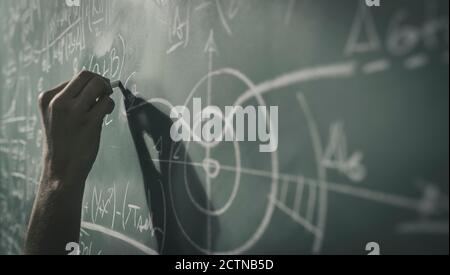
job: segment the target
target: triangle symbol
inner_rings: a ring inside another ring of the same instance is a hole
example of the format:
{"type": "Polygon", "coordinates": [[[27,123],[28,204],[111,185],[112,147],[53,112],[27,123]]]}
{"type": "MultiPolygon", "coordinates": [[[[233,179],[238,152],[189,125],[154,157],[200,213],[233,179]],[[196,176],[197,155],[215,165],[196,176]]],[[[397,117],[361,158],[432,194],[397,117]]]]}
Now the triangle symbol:
{"type": "Polygon", "coordinates": [[[345,52],[347,55],[351,55],[355,53],[361,53],[373,51],[380,49],[380,41],[372,13],[364,4],[360,4],[355,18],[351,30],[350,35],[345,48],[345,52]]]}
{"type": "Polygon", "coordinates": [[[323,159],[323,164],[327,167],[334,167],[336,168],[346,161],[347,155],[347,144],[345,135],[342,122],[331,126],[330,133],[330,138],[329,143],[325,151],[323,159]]]}

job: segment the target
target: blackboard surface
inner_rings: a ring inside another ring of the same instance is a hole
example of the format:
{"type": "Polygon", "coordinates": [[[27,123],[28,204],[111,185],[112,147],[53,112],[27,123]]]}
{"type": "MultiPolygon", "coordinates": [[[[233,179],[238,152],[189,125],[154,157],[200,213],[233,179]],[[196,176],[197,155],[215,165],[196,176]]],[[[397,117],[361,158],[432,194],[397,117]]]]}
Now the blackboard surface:
{"type": "MultiPolygon", "coordinates": [[[[0,2],[0,88],[0,254],[21,254],[25,230],[38,182],[41,166],[41,131],[36,102],[37,94],[69,78],[83,68],[116,80],[120,79],[133,92],[168,114],[171,106],[190,105],[194,96],[220,108],[237,104],[279,106],[279,147],[275,153],[260,153],[255,142],[227,142],[211,145],[192,142],[185,144],[187,153],[167,160],[178,168],[163,188],[178,195],[164,202],[170,214],[150,209],[146,196],[150,192],[144,183],[145,173],[128,124],[125,107],[119,94],[114,96],[118,108],[105,121],[100,153],[87,183],[83,206],[81,249],[83,254],[156,254],[161,252],[158,236],[168,236],[166,228],[156,226],[155,220],[164,215],[173,216],[180,241],[186,244],[186,253],[254,254],[274,253],[285,254],[367,254],[366,244],[378,242],[382,254],[448,253],[449,82],[448,77],[448,0],[409,0],[381,1],[381,7],[367,7],[363,0],[236,0],[179,0],[81,0],[81,7],[66,5],[65,1],[41,0],[18,1],[4,0],[0,2]],[[202,204],[192,191],[192,182],[183,173],[188,168],[195,171],[214,209],[202,204]],[[197,224],[183,209],[190,209],[208,222],[197,224]],[[211,220],[217,221],[218,230],[211,230],[211,220]]],[[[145,135],[145,147],[159,167],[158,150],[167,150],[145,135]]]]}

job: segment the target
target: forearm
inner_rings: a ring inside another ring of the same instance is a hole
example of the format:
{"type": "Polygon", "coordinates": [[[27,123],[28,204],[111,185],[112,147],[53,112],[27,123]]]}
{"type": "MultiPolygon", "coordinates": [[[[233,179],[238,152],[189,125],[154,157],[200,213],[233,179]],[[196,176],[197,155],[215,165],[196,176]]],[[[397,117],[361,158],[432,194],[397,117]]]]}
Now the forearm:
{"type": "Polygon", "coordinates": [[[67,181],[49,179],[43,176],[31,215],[28,231],[25,242],[25,254],[66,254],[65,248],[67,243],[72,242],[79,242],[79,237],[84,183],[72,184],[67,184],[67,181]]]}

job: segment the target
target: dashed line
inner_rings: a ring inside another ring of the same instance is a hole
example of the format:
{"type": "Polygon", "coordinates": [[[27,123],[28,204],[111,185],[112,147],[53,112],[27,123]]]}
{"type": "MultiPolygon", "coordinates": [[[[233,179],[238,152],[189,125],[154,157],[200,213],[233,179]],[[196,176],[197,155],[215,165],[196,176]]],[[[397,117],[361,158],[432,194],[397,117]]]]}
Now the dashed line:
{"type": "Polygon", "coordinates": [[[407,70],[414,70],[418,69],[427,65],[429,61],[429,57],[425,54],[420,54],[409,57],[405,60],[404,65],[407,70]]]}
{"type": "Polygon", "coordinates": [[[380,59],[382,60],[378,60],[370,62],[364,65],[363,65],[362,69],[363,73],[367,74],[371,74],[378,73],[385,71],[389,69],[391,65],[390,61],[386,59],[380,59]]]}

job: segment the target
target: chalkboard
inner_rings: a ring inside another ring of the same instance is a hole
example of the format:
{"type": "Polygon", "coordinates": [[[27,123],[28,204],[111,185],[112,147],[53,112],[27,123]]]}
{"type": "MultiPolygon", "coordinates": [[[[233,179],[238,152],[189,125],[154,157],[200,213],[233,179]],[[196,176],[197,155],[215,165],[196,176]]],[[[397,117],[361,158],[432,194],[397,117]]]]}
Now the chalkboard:
{"type": "Polygon", "coordinates": [[[115,94],[116,110],[104,120],[100,153],[86,185],[80,243],[82,254],[157,254],[174,253],[203,254],[369,254],[373,246],[383,254],[448,254],[448,191],[449,141],[448,0],[410,0],[380,1],[380,6],[368,6],[364,0],[152,0],[81,0],[78,7],[76,1],[33,0],[25,1],[3,0],[0,4],[1,45],[0,52],[0,254],[21,254],[28,219],[40,176],[42,135],[36,101],[38,93],[69,79],[82,69],[93,71],[113,80],[121,80],[141,104],[136,113],[130,113],[120,94],[115,94]],[[163,134],[156,140],[154,132],[167,133],[167,116],[173,106],[191,106],[194,98],[202,98],[205,104],[217,106],[279,106],[278,151],[261,154],[258,142],[224,142],[213,144],[190,142],[175,144],[167,142],[163,134]]]}

